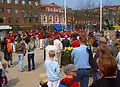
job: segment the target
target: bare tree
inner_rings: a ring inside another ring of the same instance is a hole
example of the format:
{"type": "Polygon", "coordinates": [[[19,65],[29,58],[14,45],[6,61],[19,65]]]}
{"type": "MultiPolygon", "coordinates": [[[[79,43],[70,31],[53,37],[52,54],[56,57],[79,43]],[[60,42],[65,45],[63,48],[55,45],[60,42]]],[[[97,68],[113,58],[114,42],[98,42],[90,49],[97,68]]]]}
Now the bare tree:
{"type": "Polygon", "coordinates": [[[34,20],[35,23],[33,23],[34,26],[37,21],[38,24],[40,24],[40,15],[41,17],[40,13],[41,15],[40,6],[40,0],[25,0],[25,1],[22,5],[21,3],[21,7],[23,15],[24,20],[26,20],[30,22],[33,22],[34,20]],[[25,3],[25,4],[24,5],[24,3],[25,3]]]}

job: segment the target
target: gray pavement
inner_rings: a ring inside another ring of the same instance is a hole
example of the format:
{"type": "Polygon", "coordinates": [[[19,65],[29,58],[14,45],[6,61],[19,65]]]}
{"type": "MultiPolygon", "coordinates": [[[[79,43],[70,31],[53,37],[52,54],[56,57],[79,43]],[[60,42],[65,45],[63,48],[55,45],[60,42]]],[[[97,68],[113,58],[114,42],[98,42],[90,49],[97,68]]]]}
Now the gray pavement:
{"type": "MultiPolygon", "coordinates": [[[[19,72],[18,58],[16,53],[13,53],[13,63],[14,67],[6,69],[10,72],[8,73],[7,74],[8,80],[9,80],[8,84],[10,84],[6,87],[38,87],[38,86],[40,79],[40,74],[45,73],[44,65],[43,54],[43,50],[37,49],[35,51],[35,56],[36,70],[30,72],[24,71],[26,72],[19,72]]],[[[24,61],[24,67],[26,71],[27,69],[27,63],[28,65],[27,60],[27,56],[26,54],[24,61]]],[[[62,70],[61,68],[61,79],[65,77],[65,75],[62,70]]],[[[91,79],[90,82],[91,84],[91,79]]]]}

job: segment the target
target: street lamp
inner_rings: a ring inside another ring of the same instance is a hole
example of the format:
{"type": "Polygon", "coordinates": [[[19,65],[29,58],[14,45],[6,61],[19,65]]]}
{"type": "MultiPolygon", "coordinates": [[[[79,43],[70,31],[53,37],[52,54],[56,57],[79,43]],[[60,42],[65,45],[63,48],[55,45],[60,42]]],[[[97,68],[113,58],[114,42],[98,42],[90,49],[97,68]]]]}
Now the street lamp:
{"type": "Polygon", "coordinates": [[[100,0],[100,31],[102,31],[102,0],[100,0]]]}

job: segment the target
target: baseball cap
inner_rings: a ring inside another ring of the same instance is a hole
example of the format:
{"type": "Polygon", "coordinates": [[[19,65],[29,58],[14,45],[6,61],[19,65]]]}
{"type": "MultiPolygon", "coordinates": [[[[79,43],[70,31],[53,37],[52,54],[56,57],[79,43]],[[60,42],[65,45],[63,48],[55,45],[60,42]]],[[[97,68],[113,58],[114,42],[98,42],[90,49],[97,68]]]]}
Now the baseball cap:
{"type": "Polygon", "coordinates": [[[67,64],[69,65],[65,66],[64,71],[65,74],[69,74],[71,72],[77,71],[79,69],[77,68],[72,64],[67,64]]]}

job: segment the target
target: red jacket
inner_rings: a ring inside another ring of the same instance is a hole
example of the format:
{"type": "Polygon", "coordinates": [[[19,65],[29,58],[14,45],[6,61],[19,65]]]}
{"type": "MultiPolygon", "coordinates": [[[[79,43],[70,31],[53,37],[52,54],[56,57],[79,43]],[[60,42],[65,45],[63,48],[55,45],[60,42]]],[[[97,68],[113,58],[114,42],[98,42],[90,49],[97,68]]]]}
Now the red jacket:
{"type": "MultiPolygon", "coordinates": [[[[64,78],[64,79],[60,81],[60,83],[63,82],[67,83],[71,82],[73,78],[64,78]]],[[[79,83],[77,82],[73,82],[73,84],[69,87],[80,87],[79,83]]]]}
{"type": "Polygon", "coordinates": [[[72,47],[75,48],[79,46],[80,44],[80,40],[76,40],[72,43],[72,47]]]}
{"type": "Polygon", "coordinates": [[[43,38],[43,34],[41,33],[40,32],[38,38],[41,39],[43,38]]]}

